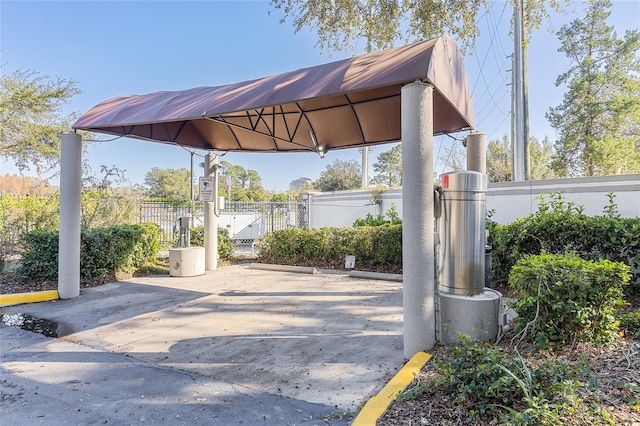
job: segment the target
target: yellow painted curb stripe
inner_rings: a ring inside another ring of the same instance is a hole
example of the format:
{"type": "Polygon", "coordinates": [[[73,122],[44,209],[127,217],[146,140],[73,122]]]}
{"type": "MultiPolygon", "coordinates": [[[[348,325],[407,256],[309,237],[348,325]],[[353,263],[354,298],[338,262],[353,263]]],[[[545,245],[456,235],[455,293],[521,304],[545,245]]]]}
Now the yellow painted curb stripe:
{"type": "Polygon", "coordinates": [[[382,416],[389,406],[396,398],[413,380],[417,374],[431,357],[431,355],[425,352],[418,352],[413,356],[397,374],[393,377],[381,391],[367,402],[353,422],[351,426],[374,426],[379,417],[382,416]]]}
{"type": "Polygon", "coordinates": [[[25,293],[5,294],[0,294],[0,305],[12,305],[38,302],[54,300],[58,299],[59,297],[57,290],[51,290],[47,291],[43,291],[25,293]]]}

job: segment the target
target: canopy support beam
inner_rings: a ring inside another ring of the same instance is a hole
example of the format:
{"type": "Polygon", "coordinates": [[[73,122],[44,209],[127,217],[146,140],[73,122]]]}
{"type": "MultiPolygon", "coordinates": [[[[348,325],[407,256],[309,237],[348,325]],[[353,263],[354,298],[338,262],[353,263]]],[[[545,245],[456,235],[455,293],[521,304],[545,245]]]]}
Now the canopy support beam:
{"type": "Polygon", "coordinates": [[[65,299],[78,297],[80,292],[80,256],[81,234],[81,180],[82,158],[82,140],[80,135],[76,133],[63,133],[61,140],[60,189],[60,214],[58,255],[59,259],[58,278],[58,294],[61,299],[65,299]]]}
{"type": "Polygon", "coordinates": [[[219,164],[217,155],[210,152],[205,155],[205,176],[214,178],[213,187],[213,202],[204,202],[204,236],[205,258],[205,270],[208,271],[216,270],[218,262],[218,238],[217,234],[218,222],[218,212],[216,208],[218,205],[218,172],[219,164]]]}
{"type": "Polygon", "coordinates": [[[436,344],[435,285],[434,214],[433,129],[433,85],[416,82],[404,86],[401,93],[402,141],[402,167],[403,249],[403,300],[404,322],[403,338],[405,358],[409,359],[417,352],[430,349],[436,344]]]}

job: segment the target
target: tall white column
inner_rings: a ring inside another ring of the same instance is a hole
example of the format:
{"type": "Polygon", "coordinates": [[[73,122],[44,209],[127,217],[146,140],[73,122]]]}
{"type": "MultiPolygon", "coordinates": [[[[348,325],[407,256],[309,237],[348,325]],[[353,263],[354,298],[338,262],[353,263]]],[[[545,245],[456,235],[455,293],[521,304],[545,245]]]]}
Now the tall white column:
{"type": "Polygon", "coordinates": [[[433,162],[433,86],[423,83],[412,83],[403,87],[401,93],[402,168],[403,240],[403,269],[404,357],[409,358],[419,351],[431,349],[436,343],[435,289],[434,217],[433,204],[434,181],[433,162]]]}
{"type": "Polygon", "coordinates": [[[60,193],[59,255],[58,276],[58,289],[59,297],[63,299],[73,298],[79,296],[80,290],[80,242],[81,208],[81,179],[82,145],[81,135],[74,133],[66,133],[62,135],[61,146],[60,193]]]}
{"type": "Polygon", "coordinates": [[[218,201],[218,181],[217,177],[218,161],[218,155],[209,152],[205,157],[205,176],[214,178],[213,193],[214,202],[204,202],[204,237],[205,259],[205,270],[216,270],[218,258],[218,240],[217,236],[218,220],[216,213],[216,208],[218,201]]]}
{"type": "Polygon", "coordinates": [[[479,172],[485,174],[487,173],[486,166],[486,134],[481,132],[474,132],[466,137],[467,151],[467,170],[479,172]]]}

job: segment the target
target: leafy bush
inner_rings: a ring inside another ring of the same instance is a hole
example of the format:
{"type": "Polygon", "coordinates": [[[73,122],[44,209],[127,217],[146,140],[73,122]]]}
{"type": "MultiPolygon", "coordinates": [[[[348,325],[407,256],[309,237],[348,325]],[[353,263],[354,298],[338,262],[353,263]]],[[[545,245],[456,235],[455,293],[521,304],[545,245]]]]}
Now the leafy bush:
{"type": "Polygon", "coordinates": [[[20,252],[23,244],[22,235],[27,232],[39,229],[41,230],[54,229],[58,228],[58,215],[59,197],[57,193],[52,195],[32,196],[0,195],[0,273],[4,268],[4,261],[8,260],[13,254],[20,252]]]}
{"type": "Polygon", "coordinates": [[[640,290],[640,218],[620,218],[617,212],[617,208],[613,201],[614,195],[609,194],[609,204],[605,209],[606,216],[587,216],[583,214],[582,208],[572,203],[565,203],[562,199],[562,195],[558,193],[550,197],[550,203],[543,198],[537,213],[504,225],[489,224],[489,244],[493,247],[492,256],[493,282],[498,284],[507,282],[510,270],[520,258],[528,254],[536,255],[544,252],[560,254],[569,250],[575,252],[583,259],[592,260],[606,259],[615,262],[622,262],[630,266],[633,276],[631,282],[635,289],[640,290]]]}
{"type": "Polygon", "coordinates": [[[392,203],[390,208],[387,212],[385,216],[379,215],[375,217],[368,212],[364,219],[360,218],[355,220],[354,227],[369,226],[379,226],[389,224],[395,225],[403,223],[399,217],[399,215],[395,207],[395,203],[392,203]],[[388,219],[384,219],[386,215],[388,219]]]}
{"type": "Polygon", "coordinates": [[[59,235],[58,231],[35,230],[24,234],[24,249],[20,266],[17,272],[17,276],[23,280],[32,279],[38,281],[42,281],[57,280],[58,274],[58,255],[59,235]]]}
{"type": "MultiPolygon", "coordinates": [[[[220,259],[224,259],[229,260],[234,258],[233,250],[233,242],[230,237],[227,229],[218,228],[218,252],[220,259]]],[[[204,247],[204,227],[195,227],[191,228],[190,237],[190,246],[204,247]]]]}
{"type": "Polygon", "coordinates": [[[518,315],[515,321],[515,331],[526,333],[527,338],[541,348],[547,348],[551,345],[564,343],[574,339],[602,344],[612,343],[616,338],[619,324],[614,315],[623,302],[623,286],[628,283],[630,277],[628,265],[602,260],[597,262],[584,260],[573,253],[562,255],[544,253],[536,256],[528,255],[518,261],[511,271],[509,281],[518,299],[515,303],[514,308],[518,315]]]}
{"type": "Polygon", "coordinates": [[[444,388],[446,393],[451,395],[451,409],[464,411],[462,418],[466,416],[476,424],[480,419],[480,414],[500,418],[499,424],[525,425],[592,424],[609,424],[605,416],[580,398],[578,390],[586,386],[581,380],[588,382],[591,377],[590,371],[556,360],[546,360],[535,367],[525,361],[519,356],[515,357],[488,343],[476,343],[468,336],[460,336],[460,343],[452,349],[448,357],[438,364],[438,377],[427,385],[419,385],[400,395],[399,399],[410,399],[436,388],[444,388]]]}
{"type": "MultiPolygon", "coordinates": [[[[135,225],[121,225],[90,230],[85,230],[81,232],[80,274],[82,279],[89,280],[100,279],[114,272],[139,266],[145,262],[155,260],[158,254],[159,246],[158,240],[159,234],[159,228],[154,224],[146,223],[135,225]]],[[[39,230],[25,234],[25,248],[18,274],[19,278],[40,281],[57,280],[58,272],[58,243],[59,235],[58,231],[45,231],[39,230]]]]}
{"type": "Polygon", "coordinates": [[[635,339],[640,340],[640,309],[639,311],[629,312],[625,313],[620,316],[620,329],[623,330],[626,336],[635,339]]]}
{"type": "Polygon", "coordinates": [[[273,232],[266,235],[261,241],[259,255],[260,259],[266,262],[293,265],[323,265],[338,268],[343,268],[345,256],[352,255],[356,257],[356,264],[360,267],[374,267],[378,265],[384,265],[393,270],[400,270],[402,263],[402,225],[387,225],[383,226],[365,226],[353,228],[330,228],[301,230],[292,228],[273,232]]]}

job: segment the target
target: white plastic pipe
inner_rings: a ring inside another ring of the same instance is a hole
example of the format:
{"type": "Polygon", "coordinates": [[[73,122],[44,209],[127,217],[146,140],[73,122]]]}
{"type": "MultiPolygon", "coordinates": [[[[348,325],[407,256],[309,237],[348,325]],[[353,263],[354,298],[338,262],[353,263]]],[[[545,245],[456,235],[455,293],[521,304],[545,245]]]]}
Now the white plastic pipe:
{"type": "Polygon", "coordinates": [[[80,292],[80,238],[81,216],[81,179],[82,145],[81,135],[75,133],[63,133],[61,143],[60,188],[60,210],[58,288],[59,298],[64,299],[78,297],[80,292]]]}
{"type": "Polygon", "coordinates": [[[408,360],[417,352],[430,349],[436,344],[434,222],[433,199],[434,186],[433,161],[433,86],[419,82],[406,85],[401,89],[402,149],[402,160],[403,250],[403,265],[404,355],[408,360]]]}
{"type": "MultiPolygon", "coordinates": [[[[215,202],[204,202],[204,237],[205,259],[205,270],[216,270],[218,258],[218,240],[217,236],[218,218],[216,215],[216,209],[215,202]]],[[[214,178],[213,191],[213,200],[218,200],[218,183],[217,178],[218,156],[212,153],[208,153],[205,157],[205,176],[214,178]]]]}

